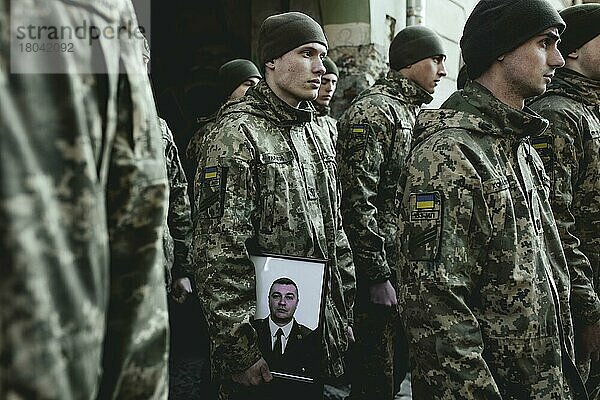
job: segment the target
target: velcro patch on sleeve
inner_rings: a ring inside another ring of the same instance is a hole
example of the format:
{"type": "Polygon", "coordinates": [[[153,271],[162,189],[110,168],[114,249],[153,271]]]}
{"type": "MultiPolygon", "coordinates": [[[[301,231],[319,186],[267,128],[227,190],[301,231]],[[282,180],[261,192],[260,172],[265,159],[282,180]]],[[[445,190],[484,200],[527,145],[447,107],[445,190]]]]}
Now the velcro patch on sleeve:
{"type": "Polygon", "coordinates": [[[203,169],[201,176],[201,185],[200,194],[196,207],[199,217],[203,219],[208,219],[219,218],[223,215],[224,207],[224,201],[227,179],[227,167],[217,166],[208,166],[203,169]]]}
{"type": "Polygon", "coordinates": [[[543,162],[546,169],[550,168],[552,163],[553,157],[553,137],[546,135],[541,135],[543,136],[531,137],[531,143],[532,147],[536,150],[543,162]]]}
{"type": "Polygon", "coordinates": [[[421,192],[419,193],[411,193],[409,206],[410,220],[408,226],[408,233],[406,236],[409,259],[417,261],[432,261],[436,259],[439,251],[442,225],[442,196],[437,192],[421,192]]]}
{"type": "Polygon", "coordinates": [[[350,131],[348,140],[346,146],[345,153],[345,157],[350,161],[355,161],[360,162],[364,159],[364,155],[367,144],[367,141],[369,133],[369,126],[366,124],[352,124],[350,127],[350,131]]]}

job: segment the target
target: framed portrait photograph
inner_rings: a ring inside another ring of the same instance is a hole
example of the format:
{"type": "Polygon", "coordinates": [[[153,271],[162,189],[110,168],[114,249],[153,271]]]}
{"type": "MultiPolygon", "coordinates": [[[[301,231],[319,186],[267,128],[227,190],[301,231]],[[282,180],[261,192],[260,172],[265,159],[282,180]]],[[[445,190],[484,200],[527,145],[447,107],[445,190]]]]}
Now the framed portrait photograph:
{"type": "Polygon", "coordinates": [[[327,260],[318,259],[282,256],[269,254],[251,256],[256,274],[256,294],[257,302],[253,325],[258,334],[259,348],[273,375],[278,380],[292,382],[299,386],[314,383],[320,372],[322,355],[322,330],[327,260]]]}

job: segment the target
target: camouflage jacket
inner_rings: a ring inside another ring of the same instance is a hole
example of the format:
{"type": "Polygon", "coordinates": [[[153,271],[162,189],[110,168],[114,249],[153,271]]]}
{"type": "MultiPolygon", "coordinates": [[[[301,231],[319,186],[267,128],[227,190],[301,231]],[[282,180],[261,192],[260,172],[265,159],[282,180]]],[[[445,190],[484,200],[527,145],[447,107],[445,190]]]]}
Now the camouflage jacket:
{"type": "Polygon", "coordinates": [[[396,230],[396,209],[395,198],[398,181],[411,145],[412,131],[417,114],[422,104],[431,102],[432,97],[420,87],[397,72],[391,70],[386,78],[381,79],[372,87],[366,90],[357,97],[338,121],[339,140],[337,146],[337,155],[340,179],[343,188],[342,211],[344,226],[352,248],[359,283],[364,279],[369,282],[383,282],[391,277],[390,263],[394,263],[395,255],[394,242],[396,230]]]}
{"type": "MultiPolygon", "coordinates": [[[[11,2],[12,15],[22,19],[8,21],[9,0],[0,0],[0,243],[2,277],[0,286],[0,399],[166,399],[168,327],[164,281],[162,239],[166,205],[167,182],[159,126],[148,79],[143,66],[141,40],[125,37],[104,42],[96,60],[77,42],[74,52],[37,53],[34,62],[25,66],[47,68],[59,65],[83,69],[83,73],[11,74],[9,58],[9,27],[14,23],[37,26],[77,26],[86,21],[98,27],[130,23],[138,26],[131,1],[79,1],[38,0],[11,2]],[[89,74],[98,61],[108,69],[107,73],[89,74]]],[[[11,59],[18,66],[20,57],[11,59]]]]}
{"type": "Polygon", "coordinates": [[[216,113],[208,117],[198,119],[198,127],[191,137],[190,141],[187,146],[185,156],[186,154],[187,159],[196,163],[201,153],[200,150],[202,146],[203,137],[204,139],[215,125],[217,115],[216,113]]]}
{"type": "MultiPolygon", "coordinates": [[[[198,118],[197,122],[197,126],[185,150],[185,169],[187,176],[193,178],[196,174],[198,159],[200,156],[200,151],[203,141],[208,135],[210,131],[215,125],[217,113],[216,113],[208,117],[198,118]]],[[[194,199],[193,185],[189,185],[188,190],[189,198],[194,199]]],[[[192,202],[192,210],[193,208],[193,200],[192,202]]]]}
{"type": "Polygon", "coordinates": [[[213,348],[214,372],[225,379],[233,373],[245,370],[260,358],[256,334],[250,323],[255,311],[255,272],[248,255],[261,252],[308,257],[323,257],[329,260],[325,315],[323,360],[327,363],[325,373],[336,377],[343,373],[342,355],[347,346],[346,329],[353,300],[354,274],[349,245],[344,240],[338,203],[339,191],[335,178],[336,170],[332,147],[326,150],[321,143],[329,138],[312,123],[312,109],[293,109],[275,96],[262,80],[241,99],[229,103],[222,108],[217,123],[203,146],[195,182],[193,260],[198,266],[197,279],[198,291],[206,308],[213,348]]]}
{"type": "Polygon", "coordinates": [[[313,102],[316,112],[315,119],[316,124],[320,126],[324,130],[328,132],[330,136],[335,150],[335,147],[337,143],[338,134],[337,129],[337,122],[334,118],[330,116],[330,107],[321,105],[315,102],[313,102]]]}
{"type": "Polygon", "coordinates": [[[165,274],[167,290],[170,291],[172,281],[185,276],[194,276],[188,258],[191,239],[191,232],[192,228],[190,203],[187,191],[188,184],[173,136],[165,120],[159,117],[159,124],[162,134],[169,190],[169,202],[163,242],[165,254],[165,274]]]}
{"type": "Polygon", "coordinates": [[[575,323],[592,324],[600,320],[600,300],[598,296],[600,285],[600,111],[600,82],[587,79],[580,75],[566,69],[559,69],[545,95],[535,101],[531,107],[550,122],[550,128],[545,135],[535,140],[533,144],[540,154],[551,180],[551,203],[559,230],[570,271],[572,292],[571,307],[575,323]]]}
{"type": "Polygon", "coordinates": [[[540,159],[529,143],[529,136],[539,135],[549,123],[530,111],[513,109],[500,102],[486,88],[470,81],[462,92],[456,92],[450,100],[456,108],[424,111],[420,114],[415,129],[415,140],[400,187],[404,188],[401,197],[398,238],[403,260],[400,277],[399,303],[410,346],[410,356],[413,363],[412,385],[413,399],[577,399],[582,383],[573,363],[572,327],[569,305],[569,276],[557,229],[549,202],[549,182],[540,159]]]}

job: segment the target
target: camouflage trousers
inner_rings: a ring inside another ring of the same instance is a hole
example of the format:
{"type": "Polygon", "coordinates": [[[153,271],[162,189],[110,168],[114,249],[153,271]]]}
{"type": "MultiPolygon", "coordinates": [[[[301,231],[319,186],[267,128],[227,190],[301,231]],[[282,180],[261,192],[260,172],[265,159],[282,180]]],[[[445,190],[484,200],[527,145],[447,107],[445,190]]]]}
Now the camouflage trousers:
{"type": "Polygon", "coordinates": [[[397,308],[380,306],[370,303],[367,296],[365,294],[357,296],[354,311],[354,333],[356,341],[353,346],[350,364],[351,395],[349,399],[356,400],[376,399],[381,400],[391,400],[397,392],[407,370],[407,354],[404,336],[397,308]]]}

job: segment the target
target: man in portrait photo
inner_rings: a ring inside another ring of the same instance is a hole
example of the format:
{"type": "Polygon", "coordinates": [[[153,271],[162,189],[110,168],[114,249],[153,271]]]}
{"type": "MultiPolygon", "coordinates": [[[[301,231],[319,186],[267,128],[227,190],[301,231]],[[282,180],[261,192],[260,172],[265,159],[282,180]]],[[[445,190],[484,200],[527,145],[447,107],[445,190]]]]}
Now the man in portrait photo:
{"type": "MultiPolygon", "coordinates": [[[[266,318],[254,320],[254,326],[258,335],[258,346],[271,371],[297,376],[313,378],[318,376],[318,368],[320,364],[319,347],[320,343],[315,332],[295,319],[295,315],[300,299],[298,287],[294,281],[286,277],[275,279],[271,285],[268,297],[268,302],[270,314],[266,318]]],[[[268,391],[275,393],[279,391],[274,388],[285,385],[286,389],[294,387],[293,394],[305,398],[306,390],[311,390],[311,384],[299,383],[292,380],[275,380],[268,391]]]]}

